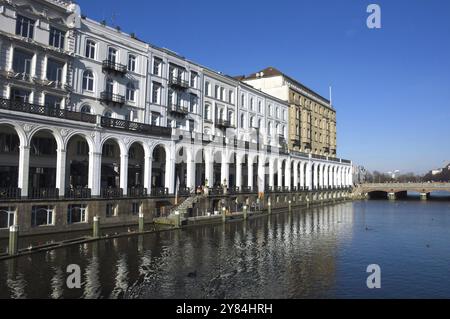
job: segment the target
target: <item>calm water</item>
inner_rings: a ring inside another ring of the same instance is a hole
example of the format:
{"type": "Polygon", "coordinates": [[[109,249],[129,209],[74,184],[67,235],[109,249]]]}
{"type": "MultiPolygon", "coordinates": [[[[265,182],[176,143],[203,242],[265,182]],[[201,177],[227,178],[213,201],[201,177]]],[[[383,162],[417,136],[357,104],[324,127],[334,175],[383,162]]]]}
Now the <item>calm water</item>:
{"type": "Polygon", "coordinates": [[[0,298],[79,298],[267,298],[361,298],[401,297],[450,298],[450,202],[430,201],[423,203],[419,201],[363,201],[296,212],[292,215],[282,214],[223,225],[207,226],[97,242],[23,257],[13,260],[0,262],[0,298]],[[66,268],[68,264],[79,264],[82,272],[82,288],[69,290],[66,286],[66,268]],[[370,291],[366,286],[366,267],[370,264],[380,264],[382,288],[370,291]]]}

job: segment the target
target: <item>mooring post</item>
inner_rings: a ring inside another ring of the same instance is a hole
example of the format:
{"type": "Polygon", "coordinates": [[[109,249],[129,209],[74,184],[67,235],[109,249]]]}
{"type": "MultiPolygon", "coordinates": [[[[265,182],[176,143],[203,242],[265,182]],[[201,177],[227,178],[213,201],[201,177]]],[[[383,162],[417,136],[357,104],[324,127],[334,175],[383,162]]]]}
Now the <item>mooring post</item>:
{"type": "Polygon", "coordinates": [[[93,237],[95,238],[99,238],[100,236],[100,228],[99,230],[100,224],[100,217],[98,216],[94,216],[93,219],[93,237]]]}
{"type": "Polygon", "coordinates": [[[17,225],[11,225],[9,229],[9,247],[8,252],[10,256],[16,255],[18,252],[18,242],[19,230],[19,226],[17,225]]]}
{"type": "Polygon", "coordinates": [[[247,220],[248,216],[247,215],[247,207],[245,204],[243,207],[243,216],[244,220],[247,220]]]}
{"type": "Polygon", "coordinates": [[[144,232],[144,214],[143,212],[139,212],[139,221],[138,219],[139,227],[139,232],[144,232]]]}

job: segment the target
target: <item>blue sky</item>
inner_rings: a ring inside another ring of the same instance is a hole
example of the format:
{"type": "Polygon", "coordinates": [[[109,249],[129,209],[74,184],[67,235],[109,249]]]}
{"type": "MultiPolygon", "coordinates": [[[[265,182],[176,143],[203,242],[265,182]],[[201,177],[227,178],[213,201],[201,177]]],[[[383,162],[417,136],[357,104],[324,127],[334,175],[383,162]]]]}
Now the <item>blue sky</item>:
{"type": "Polygon", "coordinates": [[[337,111],[338,141],[338,156],[350,159],[372,170],[388,171],[396,169],[421,173],[450,161],[450,26],[450,0],[400,0],[392,1],[308,0],[247,1],[241,0],[214,1],[186,0],[158,1],[79,0],[83,13],[94,19],[111,21],[114,13],[116,22],[126,33],[135,32],[138,37],[155,45],[168,48],[196,62],[230,75],[248,74],[268,66],[274,66],[327,97],[329,84],[333,86],[333,103],[337,111]],[[382,29],[370,31],[366,26],[366,8],[371,2],[381,5],[382,29]]]}

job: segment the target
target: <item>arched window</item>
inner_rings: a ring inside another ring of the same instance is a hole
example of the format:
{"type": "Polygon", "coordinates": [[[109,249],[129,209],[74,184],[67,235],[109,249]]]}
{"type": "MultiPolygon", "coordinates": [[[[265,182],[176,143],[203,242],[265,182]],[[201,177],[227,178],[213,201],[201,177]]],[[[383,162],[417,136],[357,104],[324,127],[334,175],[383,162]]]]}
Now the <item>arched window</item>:
{"type": "Polygon", "coordinates": [[[260,118],[258,121],[258,128],[261,129],[262,129],[262,121],[260,118]]]}
{"type": "Polygon", "coordinates": [[[253,112],[254,108],[253,98],[250,98],[250,108],[253,112]]]}
{"type": "Polygon", "coordinates": [[[241,96],[241,107],[245,107],[245,96],[243,93],[241,96]]]}
{"type": "Polygon", "coordinates": [[[126,91],[126,99],[129,101],[135,101],[135,89],[134,84],[130,82],[130,83],[127,84],[126,91]]]}
{"type": "Polygon", "coordinates": [[[280,130],[279,132],[280,127],[278,123],[276,125],[276,134],[280,134],[280,130]]]}
{"type": "Polygon", "coordinates": [[[92,109],[90,105],[83,105],[80,110],[81,113],[90,114],[92,113],[92,109]]]}
{"type": "Polygon", "coordinates": [[[254,118],[254,116],[251,116],[250,120],[249,125],[250,128],[254,128],[255,123],[254,118]]]}
{"type": "Polygon", "coordinates": [[[267,133],[269,136],[272,135],[272,123],[270,122],[269,121],[268,126],[267,133]]]}
{"type": "Polygon", "coordinates": [[[92,72],[93,71],[87,70],[83,72],[83,79],[82,86],[83,90],[92,91],[93,93],[94,89],[94,76],[92,72]]]}
{"type": "Polygon", "coordinates": [[[243,128],[244,128],[245,124],[245,115],[242,113],[240,117],[240,127],[243,128]]]}

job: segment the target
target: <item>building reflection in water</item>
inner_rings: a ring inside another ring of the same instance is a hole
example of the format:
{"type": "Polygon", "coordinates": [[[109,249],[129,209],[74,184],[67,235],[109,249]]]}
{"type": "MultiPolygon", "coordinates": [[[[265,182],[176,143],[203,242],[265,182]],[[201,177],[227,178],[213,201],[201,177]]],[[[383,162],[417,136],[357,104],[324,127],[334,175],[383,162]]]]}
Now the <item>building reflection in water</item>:
{"type": "Polygon", "coordinates": [[[336,285],[336,258],[338,247],[344,240],[352,240],[353,207],[351,203],[301,210],[257,218],[251,218],[246,222],[234,222],[145,235],[133,236],[95,242],[49,252],[45,255],[36,254],[21,260],[20,267],[10,260],[0,266],[0,271],[7,265],[6,273],[7,297],[4,291],[0,292],[0,297],[13,298],[29,297],[27,292],[32,290],[34,296],[40,285],[47,285],[40,291],[48,293],[41,298],[74,298],[78,297],[91,298],[271,298],[325,297],[336,285]],[[79,264],[82,270],[82,289],[77,291],[66,289],[66,268],[69,263],[79,264]]]}

